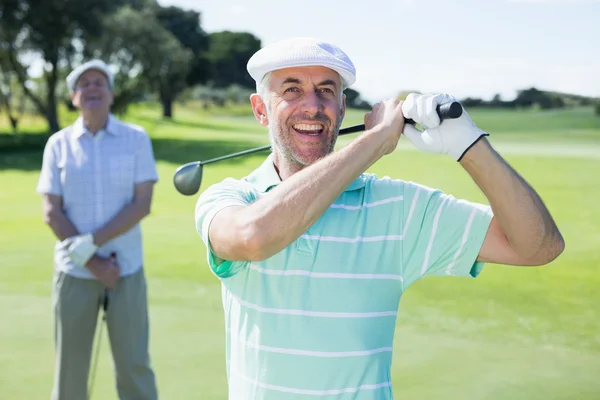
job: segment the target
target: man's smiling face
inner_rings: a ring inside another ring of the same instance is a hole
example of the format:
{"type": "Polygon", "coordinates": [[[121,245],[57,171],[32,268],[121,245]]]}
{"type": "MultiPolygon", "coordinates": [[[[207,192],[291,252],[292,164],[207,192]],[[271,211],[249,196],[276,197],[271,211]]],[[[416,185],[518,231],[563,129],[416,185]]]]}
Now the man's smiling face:
{"type": "Polygon", "coordinates": [[[107,78],[102,72],[95,70],[87,70],[78,80],[72,98],[73,105],[81,110],[90,111],[96,111],[107,112],[112,104],[113,100],[113,93],[107,78]]]}
{"type": "Polygon", "coordinates": [[[267,104],[263,104],[267,120],[263,123],[269,126],[269,130],[274,147],[274,152],[281,160],[293,164],[292,169],[300,169],[317,161],[333,151],[337,139],[339,128],[345,113],[345,97],[342,93],[341,79],[338,73],[328,68],[319,66],[288,68],[274,71],[270,77],[269,90],[267,104]]]}

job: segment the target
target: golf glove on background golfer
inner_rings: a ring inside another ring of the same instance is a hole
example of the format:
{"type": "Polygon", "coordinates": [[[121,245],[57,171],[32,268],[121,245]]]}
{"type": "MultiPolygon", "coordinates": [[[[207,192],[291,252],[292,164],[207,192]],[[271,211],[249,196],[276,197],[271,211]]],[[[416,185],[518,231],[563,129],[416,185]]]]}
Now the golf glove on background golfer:
{"type": "Polygon", "coordinates": [[[67,250],[70,257],[73,262],[81,267],[85,267],[90,258],[95,254],[99,247],[94,242],[93,235],[89,233],[70,237],[64,240],[62,244],[67,250]]]}
{"type": "Polygon", "coordinates": [[[403,133],[415,147],[422,151],[441,154],[447,154],[459,161],[469,148],[480,138],[489,134],[479,129],[473,122],[470,117],[464,109],[462,115],[456,119],[447,119],[441,122],[436,110],[438,105],[457,101],[452,95],[444,94],[421,94],[410,93],[402,105],[402,110],[405,118],[411,118],[426,129],[422,132],[409,123],[405,125],[403,133]]]}

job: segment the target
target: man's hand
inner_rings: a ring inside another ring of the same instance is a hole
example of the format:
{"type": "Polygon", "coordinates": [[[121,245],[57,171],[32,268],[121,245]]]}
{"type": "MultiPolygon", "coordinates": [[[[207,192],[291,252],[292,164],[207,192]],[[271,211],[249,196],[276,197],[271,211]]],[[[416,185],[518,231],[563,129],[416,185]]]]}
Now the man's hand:
{"type": "Polygon", "coordinates": [[[70,237],[66,239],[62,242],[62,246],[67,249],[69,256],[74,263],[82,267],[84,267],[90,259],[96,252],[98,250],[98,246],[94,243],[94,239],[91,233],[83,234],[70,237]]]}
{"type": "Polygon", "coordinates": [[[388,135],[388,141],[387,141],[384,154],[388,154],[394,151],[396,147],[404,126],[404,118],[402,110],[402,101],[395,99],[389,99],[375,104],[372,111],[366,114],[364,118],[365,126],[365,130],[369,130],[375,127],[381,128],[381,132],[388,135]]]}
{"type": "Polygon", "coordinates": [[[422,132],[410,124],[406,124],[404,128],[404,134],[412,143],[416,147],[420,150],[433,153],[447,154],[459,161],[471,146],[482,137],[490,135],[479,129],[464,109],[460,118],[444,120],[442,124],[435,108],[440,104],[446,104],[457,100],[448,94],[422,95],[410,93],[402,105],[402,110],[406,118],[411,118],[426,129],[422,132]]]}
{"type": "Polygon", "coordinates": [[[113,289],[119,279],[120,273],[120,269],[117,263],[113,260],[108,258],[103,258],[98,256],[94,256],[87,262],[86,266],[99,281],[109,288],[113,289]]]}

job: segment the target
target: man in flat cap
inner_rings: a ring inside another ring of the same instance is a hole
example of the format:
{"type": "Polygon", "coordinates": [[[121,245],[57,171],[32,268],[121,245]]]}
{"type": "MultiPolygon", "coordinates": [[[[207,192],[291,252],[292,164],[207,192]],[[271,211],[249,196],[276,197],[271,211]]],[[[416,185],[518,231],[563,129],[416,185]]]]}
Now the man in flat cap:
{"type": "Polygon", "coordinates": [[[553,219],[535,191],[493,150],[484,132],[477,128],[465,111],[459,119],[440,121],[435,106],[455,100],[448,94],[426,95],[412,94],[403,102],[393,98],[376,104],[365,116],[366,132],[338,151],[333,150],[346,107],[343,90],[355,82],[355,67],[345,53],[335,45],[309,38],[295,38],[270,45],[258,51],[248,62],[248,71],[257,83],[257,93],[250,97],[256,120],[268,129],[274,149],[259,168],[242,179],[229,178],[205,190],[198,199],[195,216],[196,228],[207,247],[210,267],[221,282],[226,325],[227,370],[230,400],[299,399],[392,399],[390,374],[394,331],[400,295],[417,280],[430,275],[476,277],[486,262],[526,266],[547,264],[563,252],[564,241],[553,219]],[[420,150],[448,155],[460,163],[487,197],[491,206],[459,199],[420,184],[364,173],[372,164],[395,149],[402,132],[420,150]],[[422,132],[404,122],[409,117],[427,129],[422,132]]]}
{"type": "Polygon", "coordinates": [[[157,399],[157,390],[148,352],[149,340],[146,282],[143,267],[142,235],[139,223],[150,211],[154,184],[158,179],[151,141],[143,128],[119,121],[109,112],[113,99],[113,76],[106,64],[99,60],[93,60],[73,70],[66,79],[74,105],[79,111],[79,117],[73,124],[52,135],[46,145],[37,190],[43,197],[44,218],[57,238],[54,253],[53,305],[54,309],[56,362],[52,400],[88,399],[88,381],[94,336],[100,306],[104,306],[107,327],[116,373],[116,386],[120,399],[157,399]]]}

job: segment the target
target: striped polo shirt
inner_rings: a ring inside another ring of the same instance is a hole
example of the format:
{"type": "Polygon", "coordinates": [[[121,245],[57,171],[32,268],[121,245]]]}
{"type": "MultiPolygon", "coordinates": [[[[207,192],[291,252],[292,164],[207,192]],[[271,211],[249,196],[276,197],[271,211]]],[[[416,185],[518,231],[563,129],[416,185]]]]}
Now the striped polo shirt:
{"type": "Polygon", "coordinates": [[[458,199],[423,185],[365,173],[355,180],[308,230],[286,248],[264,261],[223,261],[213,256],[208,238],[208,229],[214,215],[225,207],[251,204],[281,182],[270,155],[259,168],[241,180],[228,178],[204,191],[198,199],[195,217],[197,230],[208,249],[208,264],[221,281],[226,333],[226,362],[230,399],[241,400],[335,399],[372,400],[392,399],[391,369],[393,340],[399,301],[403,292],[415,281],[427,275],[477,277],[484,265],[476,260],[493,215],[489,206],[458,199]]]}

